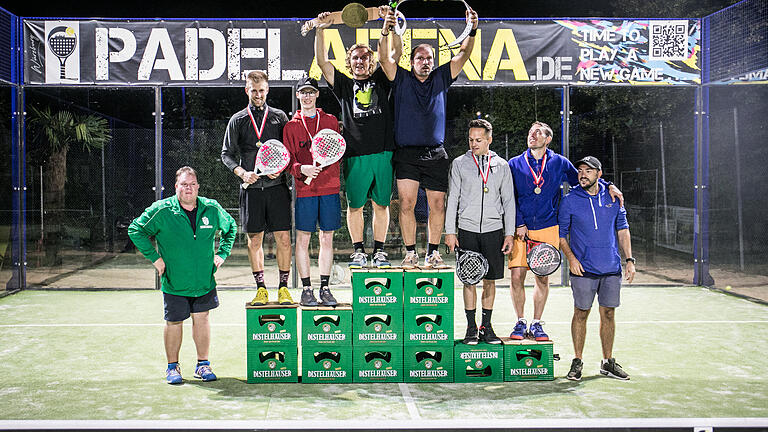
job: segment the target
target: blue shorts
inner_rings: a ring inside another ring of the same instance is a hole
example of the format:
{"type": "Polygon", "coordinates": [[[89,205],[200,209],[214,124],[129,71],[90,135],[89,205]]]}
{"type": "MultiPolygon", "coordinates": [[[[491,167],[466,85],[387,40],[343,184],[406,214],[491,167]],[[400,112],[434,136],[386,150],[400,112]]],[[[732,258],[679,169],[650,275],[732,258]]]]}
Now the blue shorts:
{"type": "Polygon", "coordinates": [[[614,308],[619,307],[620,301],[621,275],[609,275],[593,277],[578,276],[571,274],[571,285],[575,307],[582,310],[587,310],[591,309],[596,293],[598,298],[598,304],[603,307],[614,308]]]}
{"type": "Polygon", "coordinates": [[[340,194],[331,194],[322,196],[308,197],[297,197],[295,205],[295,221],[297,230],[308,232],[315,232],[318,226],[321,231],[333,231],[341,228],[341,215],[340,194]]]}
{"type": "Polygon", "coordinates": [[[216,308],[219,304],[216,287],[205,295],[198,297],[189,297],[176,295],[163,292],[164,302],[164,319],[167,321],[176,322],[183,321],[190,317],[190,313],[195,313],[204,312],[216,308]]]}

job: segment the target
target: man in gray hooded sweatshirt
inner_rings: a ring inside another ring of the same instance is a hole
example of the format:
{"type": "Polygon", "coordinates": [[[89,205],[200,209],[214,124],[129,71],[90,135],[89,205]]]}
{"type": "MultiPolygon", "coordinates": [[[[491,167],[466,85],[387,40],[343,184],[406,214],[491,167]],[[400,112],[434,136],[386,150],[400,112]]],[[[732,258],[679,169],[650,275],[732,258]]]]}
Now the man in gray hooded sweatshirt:
{"type": "Polygon", "coordinates": [[[482,305],[482,319],[479,331],[475,321],[477,295],[475,285],[464,285],[463,296],[468,325],[463,343],[473,345],[481,341],[492,344],[500,344],[501,340],[495,334],[491,325],[491,317],[495,295],[496,280],[504,277],[504,255],[511,251],[515,226],[515,212],[514,189],[512,175],[505,160],[489,149],[492,139],[492,125],[486,120],[476,119],[469,122],[469,151],[452,162],[449,182],[445,223],[445,242],[451,252],[457,247],[481,253],[488,261],[490,269],[483,280],[482,305]]]}

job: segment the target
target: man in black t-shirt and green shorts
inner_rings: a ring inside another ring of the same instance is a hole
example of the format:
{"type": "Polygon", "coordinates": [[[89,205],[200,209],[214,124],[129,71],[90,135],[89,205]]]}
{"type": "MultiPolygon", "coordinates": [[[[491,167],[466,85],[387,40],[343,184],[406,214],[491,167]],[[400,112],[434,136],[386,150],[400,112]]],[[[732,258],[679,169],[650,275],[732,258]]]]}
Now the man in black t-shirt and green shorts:
{"type": "MultiPolygon", "coordinates": [[[[330,25],[327,20],[329,12],[323,12],[317,16],[321,23],[316,27],[315,44],[315,54],[323,75],[341,106],[342,112],[343,135],[347,144],[343,173],[348,206],[347,213],[347,223],[354,248],[351,258],[350,267],[356,268],[368,266],[368,257],[363,246],[363,233],[364,227],[363,208],[368,199],[372,200],[374,245],[371,266],[381,268],[391,267],[383,248],[389,224],[389,207],[391,199],[393,180],[392,156],[394,148],[392,111],[390,101],[391,84],[381,69],[377,69],[371,48],[365,44],[356,44],[349,48],[346,57],[346,66],[353,78],[339,71],[329,60],[324,38],[324,29],[330,25]]],[[[386,43],[386,37],[382,36],[379,43],[386,43]]]]}

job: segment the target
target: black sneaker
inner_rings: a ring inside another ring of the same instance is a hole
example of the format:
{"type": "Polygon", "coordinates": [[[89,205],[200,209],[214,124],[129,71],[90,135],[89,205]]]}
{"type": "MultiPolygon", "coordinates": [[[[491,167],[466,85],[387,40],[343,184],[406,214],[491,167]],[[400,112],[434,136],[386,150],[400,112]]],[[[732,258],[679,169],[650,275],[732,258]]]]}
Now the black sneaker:
{"type": "Polygon", "coordinates": [[[300,304],[303,306],[318,306],[318,302],[314,294],[313,289],[309,288],[303,288],[301,295],[300,304]]]}
{"type": "Polygon", "coordinates": [[[497,337],[494,331],[490,325],[486,327],[482,325],[479,330],[479,340],[486,343],[491,344],[500,344],[502,343],[501,339],[497,337]]]}
{"type": "Polygon", "coordinates": [[[611,378],[623,380],[630,380],[629,375],[625,372],[623,370],[620,365],[616,362],[614,358],[611,358],[606,361],[601,362],[600,373],[611,378]]]}
{"type": "Polygon", "coordinates": [[[581,359],[575,357],[572,361],[570,369],[566,377],[567,379],[575,381],[580,381],[582,376],[583,363],[581,359]]]}
{"type": "Polygon", "coordinates": [[[320,300],[324,306],[335,306],[338,304],[336,300],[328,287],[320,287],[319,294],[320,300]]]}
{"type": "Polygon", "coordinates": [[[479,340],[478,337],[478,330],[476,326],[471,326],[473,327],[468,327],[466,333],[465,337],[462,342],[463,344],[472,345],[477,345],[479,340]]]}

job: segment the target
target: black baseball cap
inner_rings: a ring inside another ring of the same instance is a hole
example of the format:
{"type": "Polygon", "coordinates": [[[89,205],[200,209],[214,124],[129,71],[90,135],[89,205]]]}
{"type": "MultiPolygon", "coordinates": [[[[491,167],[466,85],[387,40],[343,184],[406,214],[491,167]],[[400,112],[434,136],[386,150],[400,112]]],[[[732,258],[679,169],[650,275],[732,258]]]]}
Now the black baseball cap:
{"type": "Polygon", "coordinates": [[[596,158],[592,156],[586,156],[577,162],[575,165],[577,168],[582,164],[584,164],[594,169],[601,170],[602,170],[602,166],[599,160],[596,158]]]}
{"type": "Polygon", "coordinates": [[[310,88],[316,91],[319,91],[319,87],[318,82],[316,79],[309,77],[300,79],[297,83],[297,87],[296,91],[300,91],[307,88],[310,88]]]}

